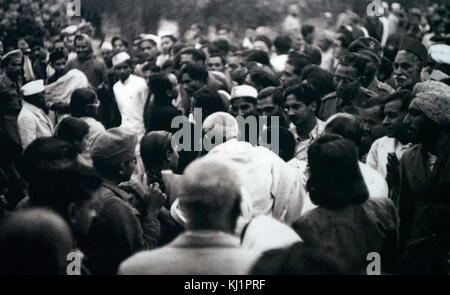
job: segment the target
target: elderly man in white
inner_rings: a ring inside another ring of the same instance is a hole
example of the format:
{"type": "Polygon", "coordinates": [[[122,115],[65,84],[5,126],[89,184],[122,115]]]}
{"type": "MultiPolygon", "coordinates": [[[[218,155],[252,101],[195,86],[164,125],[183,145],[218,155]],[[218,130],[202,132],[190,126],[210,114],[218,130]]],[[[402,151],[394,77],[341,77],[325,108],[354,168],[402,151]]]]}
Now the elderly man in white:
{"type": "Polygon", "coordinates": [[[218,112],[211,115],[204,121],[203,126],[205,136],[203,142],[204,148],[210,152],[205,157],[217,156],[231,162],[236,165],[236,169],[242,180],[244,188],[248,191],[252,205],[252,213],[253,217],[261,215],[268,215],[287,224],[293,223],[301,215],[305,192],[304,188],[301,183],[300,176],[298,170],[285,163],[278,155],[266,148],[260,146],[254,147],[249,142],[237,141],[239,129],[237,121],[229,113],[218,112]],[[215,138],[215,143],[211,144],[211,138],[215,138]]]}
{"type": "Polygon", "coordinates": [[[48,113],[48,108],[43,93],[45,89],[43,80],[37,80],[25,84],[21,89],[24,96],[24,103],[18,117],[18,125],[21,142],[23,149],[24,149],[35,139],[39,137],[52,136],[54,128],[53,123],[47,115],[48,113]]]}

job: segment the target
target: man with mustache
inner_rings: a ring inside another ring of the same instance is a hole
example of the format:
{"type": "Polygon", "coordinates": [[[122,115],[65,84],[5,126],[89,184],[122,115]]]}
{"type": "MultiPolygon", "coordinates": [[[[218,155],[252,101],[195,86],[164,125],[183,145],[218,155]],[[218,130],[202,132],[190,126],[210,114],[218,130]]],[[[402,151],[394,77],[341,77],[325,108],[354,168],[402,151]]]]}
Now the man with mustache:
{"type": "Polygon", "coordinates": [[[400,219],[400,249],[403,255],[403,259],[401,263],[401,273],[412,274],[447,274],[450,267],[449,263],[450,243],[450,149],[450,87],[441,82],[433,81],[426,81],[415,86],[413,92],[413,98],[403,122],[413,137],[413,142],[417,144],[405,152],[400,160],[400,187],[398,196],[393,199],[397,203],[400,219]]]}
{"type": "Polygon", "coordinates": [[[323,98],[318,117],[322,120],[326,120],[331,116],[336,113],[342,112],[357,113],[359,108],[364,107],[370,102],[372,98],[378,96],[374,92],[363,87],[361,82],[365,79],[366,61],[367,60],[356,54],[347,54],[339,62],[334,75],[334,83],[336,90],[323,98]]]}
{"type": "Polygon", "coordinates": [[[395,81],[397,84],[398,89],[405,89],[412,90],[416,83],[420,82],[421,73],[424,66],[428,59],[428,55],[426,47],[419,41],[415,39],[411,38],[404,38],[403,41],[395,58],[394,65],[394,72],[393,76],[395,81]]]}

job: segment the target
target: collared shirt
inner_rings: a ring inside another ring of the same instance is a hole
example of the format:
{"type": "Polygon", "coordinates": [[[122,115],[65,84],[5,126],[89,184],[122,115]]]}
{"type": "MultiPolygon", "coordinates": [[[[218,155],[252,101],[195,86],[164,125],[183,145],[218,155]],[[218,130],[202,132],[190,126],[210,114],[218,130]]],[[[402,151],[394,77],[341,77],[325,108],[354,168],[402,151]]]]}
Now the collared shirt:
{"type": "Polygon", "coordinates": [[[307,151],[309,147],[317,137],[319,137],[323,132],[325,128],[326,123],[316,118],[316,123],[314,127],[311,131],[306,139],[303,139],[297,134],[295,126],[291,125],[291,132],[293,133],[297,143],[295,157],[299,160],[303,161],[307,160],[307,151]]]}
{"type": "Polygon", "coordinates": [[[49,118],[43,110],[29,103],[25,102],[22,109],[19,114],[18,119],[18,125],[21,143],[24,150],[33,140],[37,138],[47,136],[52,136],[54,128],[53,124],[49,118]]]}
{"type": "Polygon", "coordinates": [[[366,160],[366,164],[378,171],[383,177],[387,177],[387,170],[386,166],[388,162],[388,153],[395,153],[399,161],[405,150],[406,150],[412,146],[410,143],[405,145],[401,143],[396,139],[391,137],[384,136],[384,137],[377,139],[372,145],[370,149],[366,160]]]}
{"type": "Polygon", "coordinates": [[[138,140],[144,135],[145,131],[143,116],[144,108],[148,95],[148,88],[145,79],[139,77],[132,74],[125,82],[119,81],[113,86],[113,89],[117,104],[122,117],[122,122],[121,127],[129,129],[138,134],[138,140]]]}
{"type": "Polygon", "coordinates": [[[370,90],[365,88],[361,87],[359,91],[354,100],[347,102],[343,101],[343,99],[337,96],[336,92],[331,93],[322,98],[322,102],[319,113],[319,119],[326,121],[330,117],[335,114],[341,112],[345,112],[347,108],[354,108],[363,107],[368,101],[369,103],[370,98],[377,97],[377,94],[370,90]]]}

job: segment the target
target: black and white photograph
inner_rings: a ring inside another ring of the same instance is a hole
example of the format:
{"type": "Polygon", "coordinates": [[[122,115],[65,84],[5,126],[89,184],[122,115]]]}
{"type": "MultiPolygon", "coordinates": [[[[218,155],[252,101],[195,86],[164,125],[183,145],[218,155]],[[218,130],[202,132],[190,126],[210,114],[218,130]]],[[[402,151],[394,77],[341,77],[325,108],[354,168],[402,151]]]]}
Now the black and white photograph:
{"type": "Polygon", "coordinates": [[[171,284],[175,294],[268,294],[276,288],[271,278],[286,276],[294,283],[302,277],[357,276],[406,277],[450,274],[450,1],[444,0],[17,0],[0,0],[0,276],[100,276],[163,275],[165,285],[171,284]]]}

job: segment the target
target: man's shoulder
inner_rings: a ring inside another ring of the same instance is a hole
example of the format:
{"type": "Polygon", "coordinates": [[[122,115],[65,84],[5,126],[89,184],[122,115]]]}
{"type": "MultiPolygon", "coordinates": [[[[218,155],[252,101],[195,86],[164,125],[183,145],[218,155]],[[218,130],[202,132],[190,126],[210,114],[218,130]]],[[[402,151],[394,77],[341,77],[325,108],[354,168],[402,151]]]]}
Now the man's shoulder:
{"type": "Polygon", "coordinates": [[[415,157],[418,154],[416,153],[420,153],[421,144],[416,144],[412,146],[405,150],[401,158],[401,162],[402,161],[408,162],[407,163],[411,161],[411,158],[415,157]]]}
{"type": "Polygon", "coordinates": [[[328,94],[322,98],[322,102],[324,102],[328,100],[337,98],[337,93],[335,92],[333,92],[328,94]]]}
{"type": "Polygon", "coordinates": [[[164,264],[169,256],[167,254],[175,249],[169,246],[166,246],[161,248],[152,250],[148,250],[137,253],[133,255],[121,263],[119,267],[119,274],[133,275],[146,273],[157,272],[158,266],[164,264]]]}
{"type": "Polygon", "coordinates": [[[375,97],[380,96],[377,93],[369,89],[362,87],[361,88],[361,93],[366,97],[375,97]]]}

